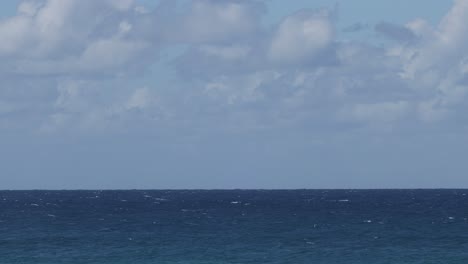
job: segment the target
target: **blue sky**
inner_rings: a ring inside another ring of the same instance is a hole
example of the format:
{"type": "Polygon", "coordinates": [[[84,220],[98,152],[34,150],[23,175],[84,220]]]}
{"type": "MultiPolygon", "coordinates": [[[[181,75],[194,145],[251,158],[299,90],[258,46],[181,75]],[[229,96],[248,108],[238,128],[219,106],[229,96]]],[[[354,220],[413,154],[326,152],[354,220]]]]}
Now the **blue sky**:
{"type": "Polygon", "coordinates": [[[373,0],[337,1],[306,1],[254,0],[250,1],[50,0],[14,1],[2,1],[0,11],[0,157],[0,189],[249,188],[431,188],[468,187],[466,156],[468,152],[468,107],[466,100],[468,89],[468,1],[377,1],[373,0]]]}

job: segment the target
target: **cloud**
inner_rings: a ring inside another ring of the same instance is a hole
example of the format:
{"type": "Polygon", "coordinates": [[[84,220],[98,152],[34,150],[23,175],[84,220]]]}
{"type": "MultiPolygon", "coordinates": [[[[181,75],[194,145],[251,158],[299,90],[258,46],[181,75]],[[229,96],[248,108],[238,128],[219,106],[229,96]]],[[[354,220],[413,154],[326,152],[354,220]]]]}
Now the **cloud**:
{"type": "MultiPolygon", "coordinates": [[[[117,178],[123,183],[110,186],[124,189],[143,177],[128,179],[129,174],[147,175],[139,187],[160,186],[179,187],[182,181],[187,187],[202,186],[220,175],[219,187],[238,187],[239,178],[258,181],[256,187],[311,186],[315,178],[317,185],[346,180],[342,175],[364,175],[361,181],[378,183],[384,175],[392,185],[396,174],[403,183],[413,175],[441,174],[448,174],[442,168],[459,166],[460,171],[465,171],[464,159],[466,150],[468,74],[468,9],[466,1],[454,1],[453,7],[437,25],[417,16],[402,24],[382,23],[373,28],[384,37],[377,42],[367,38],[371,32],[354,36],[337,31],[338,12],[334,9],[298,10],[272,23],[266,23],[270,1],[164,0],[148,7],[142,1],[112,0],[20,0],[16,14],[0,19],[0,139],[7,166],[5,175],[12,175],[18,185],[36,179],[36,183],[46,188],[83,186],[83,175],[103,175],[100,188],[117,178]],[[46,185],[59,180],[65,184],[46,185]],[[292,179],[292,174],[305,176],[292,179]],[[188,166],[176,166],[182,162],[188,166]]],[[[356,24],[344,31],[365,30],[366,24],[356,24]]],[[[347,182],[359,187],[357,178],[349,176],[347,182]]]]}
{"type": "Polygon", "coordinates": [[[230,1],[222,0],[218,1],[210,0],[196,0],[185,2],[182,8],[179,1],[162,1],[155,9],[150,12],[139,12],[142,17],[137,22],[136,26],[139,31],[156,42],[165,43],[170,45],[179,44],[191,45],[196,44],[218,45],[238,41],[247,36],[258,33],[261,28],[261,17],[265,10],[264,4],[260,1],[230,1]]]}
{"type": "Polygon", "coordinates": [[[430,24],[425,20],[420,18],[417,18],[405,24],[405,28],[410,30],[417,38],[419,38],[423,39],[430,36],[434,33],[434,30],[430,24]]]}
{"type": "MultiPolygon", "coordinates": [[[[257,1],[219,1],[199,0],[187,2],[162,1],[153,9],[131,1],[49,0],[21,2],[15,15],[0,21],[0,73],[8,87],[1,87],[0,113],[8,117],[3,127],[13,126],[14,122],[27,124],[43,131],[73,130],[74,125],[82,130],[99,127],[103,129],[120,128],[134,129],[145,126],[171,129],[180,126],[198,128],[203,124],[206,130],[216,127],[236,130],[288,128],[315,131],[317,126],[330,131],[339,126],[384,126],[401,127],[418,124],[454,122],[463,116],[468,84],[467,32],[468,8],[466,1],[455,1],[451,10],[438,25],[433,26],[421,18],[416,18],[403,25],[381,22],[374,29],[391,40],[380,46],[364,41],[343,41],[335,32],[336,11],[332,9],[311,10],[307,9],[296,11],[270,27],[261,23],[268,3],[257,1]],[[162,78],[168,71],[172,77],[162,78]]],[[[344,31],[360,30],[366,25],[356,24],[344,31]]]]}
{"type": "Polygon", "coordinates": [[[65,80],[58,83],[58,95],[53,103],[52,108],[47,114],[43,120],[41,125],[37,130],[42,133],[56,133],[62,131],[71,132],[75,131],[82,132],[99,132],[126,129],[131,125],[141,129],[145,126],[152,126],[151,123],[157,123],[165,119],[169,113],[166,107],[160,100],[153,90],[147,87],[136,87],[129,85],[123,85],[117,86],[119,81],[104,84],[100,81],[92,80],[65,80]]]}
{"type": "Polygon", "coordinates": [[[457,110],[464,105],[464,99],[468,90],[468,86],[464,81],[467,76],[463,66],[466,59],[468,39],[466,35],[468,32],[468,26],[465,25],[468,18],[468,4],[464,1],[455,1],[453,7],[446,15],[435,29],[431,29],[422,21],[410,23],[411,28],[416,31],[424,32],[424,39],[421,43],[403,48],[400,54],[403,65],[402,77],[409,82],[414,89],[419,89],[421,96],[421,100],[419,104],[420,114],[422,119],[428,121],[442,120],[451,115],[458,115],[462,113],[457,110]]]}
{"type": "Polygon", "coordinates": [[[132,25],[124,19],[119,19],[124,13],[130,17],[133,1],[94,1],[86,0],[82,1],[68,0],[60,1],[50,0],[48,1],[24,1],[18,7],[18,13],[14,16],[0,22],[0,37],[5,40],[0,44],[0,56],[4,58],[2,63],[9,66],[1,74],[44,75],[56,74],[60,75],[75,74],[82,72],[91,71],[96,74],[102,70],[107,73],[128,67],[131,60],[143,52],[149,45],[145,40],[134,37],[129,39],[128,35],[132,32],[132,25]]]}
{"type": "Polygon", "coordinates": [[[273,36],[268,54],[270,59],[275,62],[282,63],[294,63],[307,61],[312,59],[329,46],[333,39],[334,31],[334,27],[331,20],[329,12],[324,10],[320,11],[314,11],[304,10],[287,17],[281,22],[273,36]]]}
{"type": "Polygon", "coordinates": [[[413,32],[413,31],[403,26],[401,26],[394,24],[386,22],[380,22],[375,26],[375,30],[380,33],[389,38],[393,40],[405,42],[409,42],[413,41],[417,38],[416,37],[413,32]]]}
{"type": "Polygon", "coordinates": [[[182,26],[181,31],[184,36],[180,37],[192,42],[211,43],[222,41],[228,41],[234,38],[243,36],[251,33],[255,31],[259,25],[260,20],[259,16],[262,9],[259,3],[244,1],[223,1],[201,0],[196,0],[191,4],[190,11],[182,17],[182,26]]]}

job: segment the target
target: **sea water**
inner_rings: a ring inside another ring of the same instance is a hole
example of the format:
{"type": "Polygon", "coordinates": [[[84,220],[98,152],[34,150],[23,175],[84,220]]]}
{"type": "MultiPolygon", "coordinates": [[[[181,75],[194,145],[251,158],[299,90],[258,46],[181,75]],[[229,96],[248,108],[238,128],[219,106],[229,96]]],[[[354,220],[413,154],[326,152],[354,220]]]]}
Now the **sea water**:
{"type": "Polygon", "coordinates": [[[163,263],[321,263],[325,264],[384,263],[468,263],[468,190],[226,190],[131,190],[127,191],[0,191],[0,264],[108,263],[117,264],[163,263]]]}

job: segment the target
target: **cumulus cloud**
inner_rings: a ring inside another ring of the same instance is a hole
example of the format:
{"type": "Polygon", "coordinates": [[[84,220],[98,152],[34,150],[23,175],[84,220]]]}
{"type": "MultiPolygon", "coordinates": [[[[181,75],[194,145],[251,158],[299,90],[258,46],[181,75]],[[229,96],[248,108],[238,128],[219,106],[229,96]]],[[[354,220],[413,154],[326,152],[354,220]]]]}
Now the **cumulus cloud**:
{"type": "Polygon", "coordinates": [[[71,0],[57,1],[51,0],[49,1],[26,1],[18,5],[18,14],[0,22],[0,35],[4,40],[0,45],[0,54],[4,59],[2,63],[9,66],[1,74],[20,74],[25,75],[74,74],[84,71],[91,71],[98,74],[101,70],[105,71],[121,69],[128,66],[130,61],[149,46],[143,39],[126,37],[132,29],[132,25],[124,19],[118,19],[124,13],[129,14],[133,1],[77,1],[71,0]]]}
{"type": "Polygon", "coordinates": [[[334,27],[331,20],[329,11],[302,11],[287,17],[281,22],[273,36],[268,55],[272,61],[283,63],[296,63],[311,60],[326,48],[333,41],[334,27]]]}
{"type": "Polygon", "coordinates": [[[440,120],[450,114],[461,114],[454,110],[463,105],[466,92],[468,87],[464,81],[467,76],[463,69],[464,62],[467,57],[467,50],[468,38],[465,37],[468,32],[466,24],[468,17],[468,6],[466,1],[455,1],[452,8],[436,28],[432,30],[422,21],[418,20],[409,24],[411,29],[417,32],[423,32],[424,37],[424,41],[416,45],[408,46],[401,49],[400,57],[403,65],[402,77],[409,82],[414,89],[418,89],[421,95],[419,104],[420,114],[423,120],[440,120]]]}
{"type": "Polygon", "coordinates": [[[182,31],[186,40],[197,42],[206,42],[211,43],[221,41],[231,40],[236,37],[241,37],[256,30],[260,20],[258,9],[252,5],[259,5],[259,3],[249,3],[246,1],[224,1],[202,0],[196,0],[191,4],[190,11],[182,19],[182,31]]]}
{"type": "MultiPolygon", "coordinates": [[[[180,6],[180,1],[162,1],[155,9],[150,12],[138,12],[143,17],[138,21],[140,28],[137,29],[155,41],[171,45],[178,44],[205,44],[209,45],[218,44],[226,44],[241,40],[249,35],[256,34],[261,30],[261,17],[265,10],[264,4],[260,1],[230,1],[222,0],[218,1],[212,0],[195,0],[185,2],[182,8],[180,6]]],[[[135,10],[142,10],[140,6],[135,10]]]]}
{"type": "MultiPolygon", "coordinates": [[[[400,126],[450,121],[463,115],[468,87],[468,22],[468,5],[466,1],[458,0],[438,25],[434,26],[419,17],[402,25],[381,22],[373,28],[391,40],[380,47],[365,41],[343,41],[335,32],[336,11],[331,9],[300,10],[287,16],[270,27],[261,23],[268,3],[257,1],[222,1],[198,0],[186,2],[162,1],[154,9],[130,0],[109,1],[73,0],[34,0],[20,2],[16,15],[0,20],[0,74],[8,85],[1,88],[0,114],[10,117],[1,127],[9,126],[14,121],[32,124],[43,131],[55,131],[75,126],[111,128],[117,126],[126,127],[125,123],[138,122],[149,126],[183,124],[188,127],[197,123],[231,128],[245,126],[274,128],[280,126],[310,128],[306,124],[318,124],[325,129],[332,129],[340,124],[400,126]],[[162,75],[171,75],[162,83],[162,75]],[[34,122],[25,121],[29,116],[34,122]],[[13,117],[20,112],[22,117],[13,117]]],[[[344,31],[353,31],[365,29],[367,24],[355,24],[344,31]]]]}

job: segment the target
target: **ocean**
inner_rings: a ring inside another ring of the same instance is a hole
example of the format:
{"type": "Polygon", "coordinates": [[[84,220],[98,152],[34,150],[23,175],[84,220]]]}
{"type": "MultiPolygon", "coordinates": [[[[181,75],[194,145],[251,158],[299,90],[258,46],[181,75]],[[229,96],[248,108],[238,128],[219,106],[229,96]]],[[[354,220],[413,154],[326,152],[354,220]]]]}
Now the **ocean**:
{"type": "Polygon", "coordinates": [[[445,190],[177,190],[55,191],[0,191],[0,263],[5,264],[107,263],[111,264],[173,264],[272,263],[369,264],[438,263],[442,264],[459,263],[468,264],[468,190],[445,190]]]}

